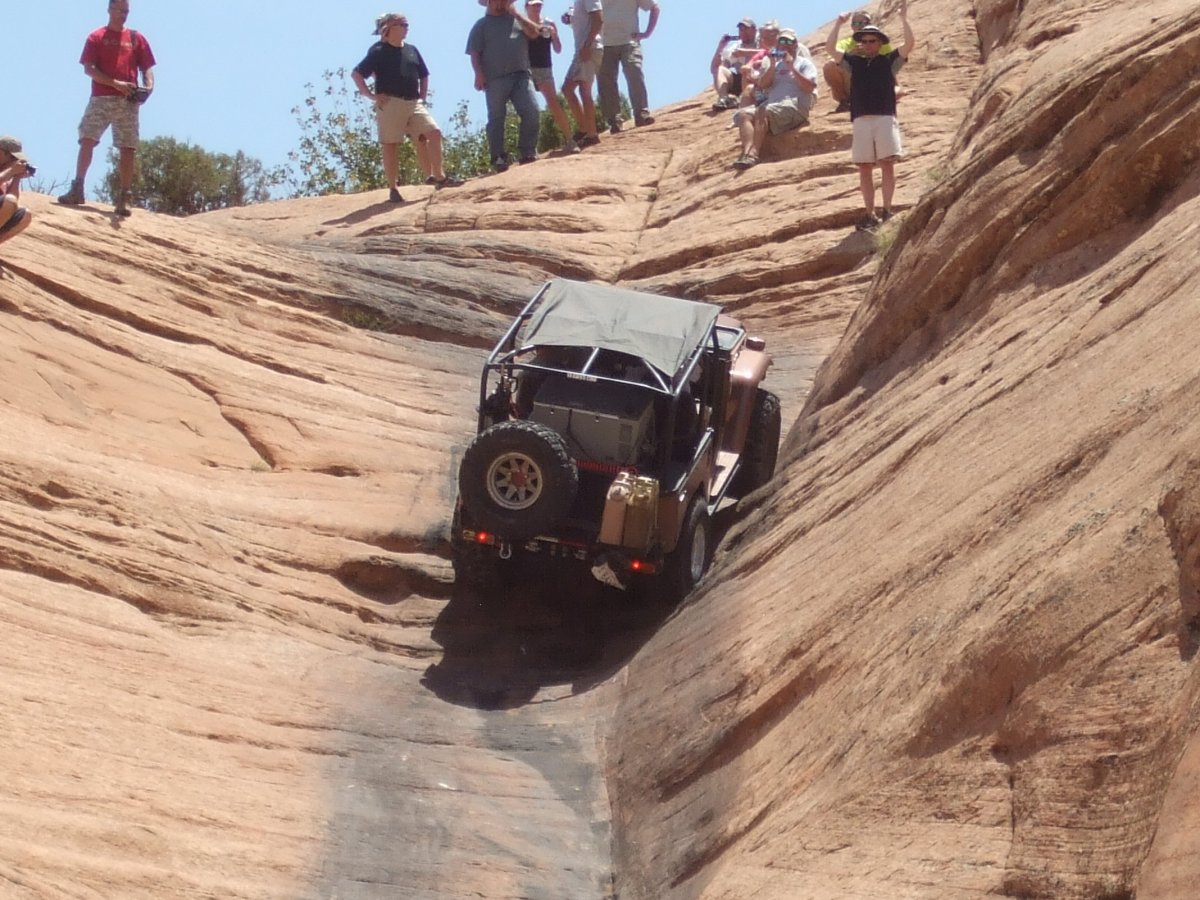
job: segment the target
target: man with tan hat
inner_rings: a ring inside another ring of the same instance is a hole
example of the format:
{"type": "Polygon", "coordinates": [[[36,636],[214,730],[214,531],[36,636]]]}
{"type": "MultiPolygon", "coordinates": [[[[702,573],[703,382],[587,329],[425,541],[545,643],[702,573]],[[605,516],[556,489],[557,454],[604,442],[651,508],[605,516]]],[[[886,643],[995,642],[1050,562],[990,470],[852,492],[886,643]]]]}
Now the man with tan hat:
{"type": "Polygon", "coordinates": [[[374,101],[379,141],[385,176],[389,184],[389,202],[403,202],[398,188],[399,172],[399,146],[407,136],[415,142],[418,163],[428,182],[439,188],[457,186],[463,182],[446,175],[443,164],[442,133],[426,106],[429,71],[418,49],[407,42],[409,22],[403,13],[386,13],[376,18],[374,33],[380,37],[350,74],[360,94],[374,101]],[[367,78],[373,79],[373,89],[367,85],[367,78]]]}
{"type": "Polygon", "coordinates": [[[741,154],[733,163],[734,169],[745,170],[757,164],[767,134],[776,135],[807,125],[817,86],[817,70],[811,59],[800,51],[801,45],[794,29],[781,29],[774,48],[765,57],[765,67],[756,81],[755,106],[742,108],[735,117],[741,140],[741,154]]]}
{"type": "Polygon", "coordinates": [[[22,144],[16,137],[4,136],[0,138],[0,243],[5,242],[23,231],[32,222],[32,214],[26,209],[18,205],[20,193],[20,180],[34,172],[23,152],[22,144]]]}
{"type": "MultiPolygon", "coordinates": [[[[850,74],[837,62],[831,60],[826,62],[823,68],[824,79],[830,90],[831,96],[838,104],[834,113],[844,113],[850,111],[850,74]]],[[[850,20],[853,32],[857,32],[873,23],[872,15],[866,9],[852,12],[850,20]]],[[[862,50],[852,34],[837,41],[837,49],[844,54],[862,55],[862,50]]],[[[891,53],[893,49],[889,43],[881,48],[879,52],[885,56],[891,53]]]]}

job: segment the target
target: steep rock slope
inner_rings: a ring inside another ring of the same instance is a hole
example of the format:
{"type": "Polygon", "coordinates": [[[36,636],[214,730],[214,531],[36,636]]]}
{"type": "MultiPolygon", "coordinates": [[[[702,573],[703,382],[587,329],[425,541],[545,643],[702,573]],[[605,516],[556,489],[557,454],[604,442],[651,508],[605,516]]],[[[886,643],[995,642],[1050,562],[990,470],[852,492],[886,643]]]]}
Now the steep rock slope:
{"type": "Polygon", "coordinates": [[[1195,892],[1200,806],[1195,800],[1200,696],[1196,494],[1200,489],[1193,343],[1200,178],[1195,167],[1200,119],[1200,14],[1193,3],[1006,2],[974,5],[985,66],[941,179],[904,219],[895,243],[786,441],[784,471],[725,552],[709,583],[631,665],[609,752],[624,897],[1179,897],[1195,892]]]}

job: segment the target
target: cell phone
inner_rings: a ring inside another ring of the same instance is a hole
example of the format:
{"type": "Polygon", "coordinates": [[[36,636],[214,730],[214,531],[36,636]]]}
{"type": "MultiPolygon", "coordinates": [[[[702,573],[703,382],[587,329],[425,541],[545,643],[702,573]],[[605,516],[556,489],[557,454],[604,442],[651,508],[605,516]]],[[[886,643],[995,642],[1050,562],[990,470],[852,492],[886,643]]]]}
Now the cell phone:
{"type": "Polygon", "coordinates": [[[725,41],[733,41],[738,39],[737,35],[731,35],[727,34],[723,36],[725,41]]]}

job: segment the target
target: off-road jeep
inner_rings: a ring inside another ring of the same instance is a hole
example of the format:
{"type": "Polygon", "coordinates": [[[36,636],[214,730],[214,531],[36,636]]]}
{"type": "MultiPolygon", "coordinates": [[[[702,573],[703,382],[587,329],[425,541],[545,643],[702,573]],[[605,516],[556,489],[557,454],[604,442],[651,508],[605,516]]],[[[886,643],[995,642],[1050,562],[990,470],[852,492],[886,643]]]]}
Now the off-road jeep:
{"type": "Polygon", "coordinates": [[[704,574],[712,553],[711,517],[724,498],[745,496],[774,475],[781,423],[778,397],[759,387],[771,362],[764,343],[714,305],[557,278],[546,283],[519,314],[486,360],[482,372],[477,433],[461,460],[452,538],[457,576],[467,582],[488,583],[514,554],[561,556],[587,563],[599,580],[624,588],[639,575],[659,575],[666,592],[675,599],[684,596],[704,574]]]}

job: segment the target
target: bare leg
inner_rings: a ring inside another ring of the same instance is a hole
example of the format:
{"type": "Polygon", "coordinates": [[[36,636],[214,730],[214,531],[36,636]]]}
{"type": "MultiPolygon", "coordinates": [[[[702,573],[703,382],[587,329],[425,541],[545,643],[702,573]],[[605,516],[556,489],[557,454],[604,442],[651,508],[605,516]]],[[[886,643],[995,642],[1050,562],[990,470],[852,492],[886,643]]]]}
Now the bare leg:
{"type": "Polygon", "coordinates": [[[881,174],[881,190],[883,207],[886,212],[890,213],[895,189],[895,177],[894,166],[896,158],[890,157],[879,162],[881,174]]]}
{"type": "Polygon", "coordinates": [[[81,140],[77,157],[76,180],[81,188],[82,188],[93,158],[93,152],[97,144],[95,141],[85,140],[81,140]]]}
{"type": "Polygon", "coordinates": [[[425,160],[422,167],[426,174],[438,181],[443,181],[446,176],[444,169],[443,150],[443,140],[442,133],[438,130],[434,130],[423,135],[424,140],[418,141],[418,156],[420,160],[420,148],[425,147],[425,160]]]}
{"type": "Polygon", "coordinates": [[[398,145],[394,143],[383,143],[381,146],[381,153],[383,166],[387,183],[389,188],[398,188],[398,145]]]}
{"type": "Polygon", "coordinates": [[[840,104],[849,101],[849,80],[844,70],[836,63],[831,61],[826,63],[823,69],[824,80],[829,87],[832,98],[840,104]]]}
{"type": "Polygon", "coordinates": [[[874,164],[858,164],[860,183],[860,188],[865,209],[868,215],[874,215],[875,199],[875,191],[873,179],[873,174],[874,164]]]}
{"type": "Polygon", "coordinates": [[[571,140],[572,134],[571,126],[566,114],[559,101],[555,87],[552,81],[547,81],[542,83],[538,89],[546,100],[547,108],[550,112],[565,141],[571,140]]]}
{"type": "Polygon", "coordinates": [[[131,191],[136,168],[136,148],[128,147],[122,147],[119,152],[118,173],[121,191],[126,192],[131,191]]]}

